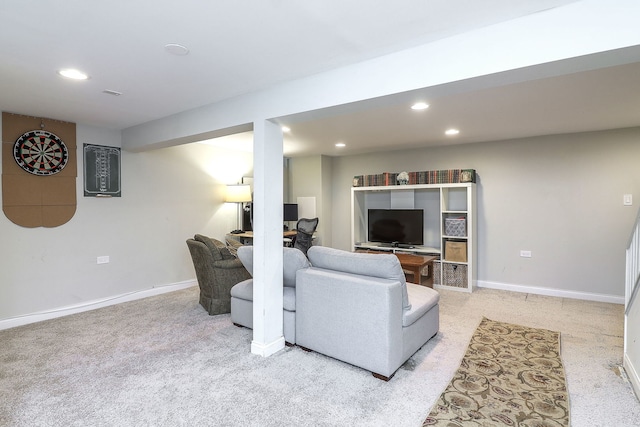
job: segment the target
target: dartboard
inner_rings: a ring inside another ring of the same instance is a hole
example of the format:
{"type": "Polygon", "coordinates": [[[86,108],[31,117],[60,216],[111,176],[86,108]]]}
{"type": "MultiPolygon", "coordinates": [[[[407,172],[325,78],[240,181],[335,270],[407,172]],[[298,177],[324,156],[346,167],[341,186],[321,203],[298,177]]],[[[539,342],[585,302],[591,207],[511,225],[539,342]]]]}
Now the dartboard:
{"type": "Polygon", "coordinates": [[[34,130],[25,133],[17,139],[14,145],[14,158],[20,167],[31,174],[45,176],[55,174],[59,172],[66,166],[68,159],[68,151],[63,141],[53,133],[42,130],[34,130]]]}

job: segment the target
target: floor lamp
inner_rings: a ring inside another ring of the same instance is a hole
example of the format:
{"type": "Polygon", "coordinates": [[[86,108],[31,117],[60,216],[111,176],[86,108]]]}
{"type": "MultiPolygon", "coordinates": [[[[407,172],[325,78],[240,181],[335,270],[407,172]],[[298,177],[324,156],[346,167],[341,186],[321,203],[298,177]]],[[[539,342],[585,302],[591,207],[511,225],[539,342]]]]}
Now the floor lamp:
{"type": "Polygon", "coordinates": [[[236,229],[230,233],[236,234],[243,233],[239,226],[239,219],[241,211],[241,207],[242,203],[251,202],[251,190],[249,185],[239,185],[227,185],[227,192],[225,202],[233,203],[237,203],[238,208],[237,217],[237,225],[236,229]]]}

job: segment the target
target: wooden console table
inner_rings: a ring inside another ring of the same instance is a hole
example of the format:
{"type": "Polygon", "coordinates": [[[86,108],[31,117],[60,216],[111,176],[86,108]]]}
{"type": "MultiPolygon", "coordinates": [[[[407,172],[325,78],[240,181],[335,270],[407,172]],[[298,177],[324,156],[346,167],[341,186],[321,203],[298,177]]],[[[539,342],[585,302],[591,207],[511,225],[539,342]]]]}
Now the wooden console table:
{"type": "MultiPolygon", "coordinates": [[[[427,266],[429,274],[423,277],[429,279],[433,279],[433,261],[439,259],[439,256],[426,256],[403,253],[394,253],[400,262],[402,269],[410,271],[413,276],[413,280],[418,284],[422,285],[423,280],[422,271],[427,266]]],[[[362,249],[357,249],[356,252],[379,254],[386,253],[381,251],[362,249]]],[[[434,287],[428,283],[424,286],[434,287]]]]}
{"type": "Polygon", "coordinates": [[[400,262],[402,268],[409,271],[413,274],[414,282],[418,284],[422,285],[423,277],[421,273],[424,268],[428,266],[429,275],[424,277],[429,278],[433,277],[433,261],[439,258],[436,256],[424,256],[400,253],[395,253],[400,262]]]}

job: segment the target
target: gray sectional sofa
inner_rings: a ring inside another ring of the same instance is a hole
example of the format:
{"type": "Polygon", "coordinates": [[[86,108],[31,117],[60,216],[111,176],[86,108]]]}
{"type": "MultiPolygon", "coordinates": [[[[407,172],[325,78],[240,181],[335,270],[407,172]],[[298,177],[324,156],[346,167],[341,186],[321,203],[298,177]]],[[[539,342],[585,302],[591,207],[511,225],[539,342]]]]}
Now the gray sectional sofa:
{"type": "Polygon", "coordinates": [[[439,331],[439,293],[430,288],[407,282],[397,257],[391,254],[354,253],[315,245],[307,254],[312,267],[298,271],[296,283],[296,343],[301,346],[371,371],[378,378],[388,380],[398,368],[439,331]]]}
{"type": "MultiPolygon", "coordinates": [[[[407,282],[396,255],[384,254],[355,253],[314,245],[307,253],[307,258],[295,248],[284,248],[284,333],[285,341],[371,371],[377,378],[389,380],[400,366],[439,331],[439,293],[432,289],[407,282]]],[[[233,323],[252,328],[252,304],[253,280],[249,279],[234,286],[231,291],[231,316],[233,323]]],[[[238,249],[238,256],[248,270],[252,272],[252,246],[238,249]]]]}
{"type": "MultiPolygon", "coordinates": [[[[308,259],[300,249],[283,247],[283,333],[286,344],[292,345],[296,343],[296,287],[296,272],[300,269],[304,269],[310,266],[308,259]]],[[[253,277],[238,283],[231,288],[231,319],[234,324],[246,327],[253,328],[253,277]]],[[[237,251],[237,256],[248,271],[253,276],[253,246],[240,246],[237,251]]]]}

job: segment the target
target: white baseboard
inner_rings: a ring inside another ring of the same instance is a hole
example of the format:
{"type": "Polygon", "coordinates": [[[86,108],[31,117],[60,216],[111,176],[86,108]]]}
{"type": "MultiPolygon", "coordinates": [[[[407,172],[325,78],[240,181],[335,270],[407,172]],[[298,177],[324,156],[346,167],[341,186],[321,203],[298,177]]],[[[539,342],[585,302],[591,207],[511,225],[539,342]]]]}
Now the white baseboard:
{"type": "Polygon", "coordinates": [[[251,344],[251,353],[264,357],[268,357],[283,349],[285,346],[285,341],[284,337],[281,337],[276,340],[270,343],[259,343],[254,340],[251,344]]]}
{"type": "Polygon", "coordinates": [[[496,282],[482,281],[478,281],[477,286],[481,288],[504,290],[516,292],[550,296],[565,298],[602,302],[618,304],[624,304],[625,300],[624,296],[620,296],[573,291],[564,290],[531,286],[508,284],[496,282]]]}
{"type": "Polygon", "coordinates": [[[127,293],[102,299],[85,302],[77,305],[57,308],[49,310],[6,319],[0,320],[0,330],[2,330],[24,325],[87,311],[153,296],[188,288],[197,285],[196,279],[167,285],[159,286],[144,290],[127,293]]]}
{"type": "Polygon", "coordinates": [[[624,356],[623,365],[626,374],[629,380],[635,393],[637,399],[640,400],[640,377],[631,360],[629,359],[627,354],[625,352],[624,356]]]}

